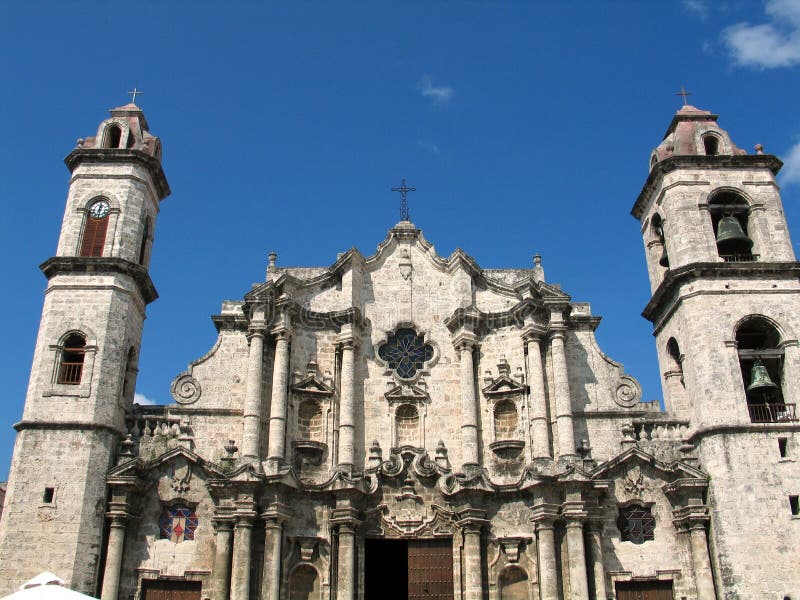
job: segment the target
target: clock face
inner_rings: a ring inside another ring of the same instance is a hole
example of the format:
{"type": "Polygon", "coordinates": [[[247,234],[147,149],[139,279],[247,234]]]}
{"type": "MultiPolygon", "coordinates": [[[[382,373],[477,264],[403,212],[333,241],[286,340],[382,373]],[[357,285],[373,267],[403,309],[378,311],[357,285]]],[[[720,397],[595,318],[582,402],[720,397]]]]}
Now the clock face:
{"type": "Polygon", "coordinates": [[[89,211],[90,216],[96,219],[100,219],[104,217],[109,213],[110,207],[108,201],[104,200],[98,200],[90,206],[89,211]]]}

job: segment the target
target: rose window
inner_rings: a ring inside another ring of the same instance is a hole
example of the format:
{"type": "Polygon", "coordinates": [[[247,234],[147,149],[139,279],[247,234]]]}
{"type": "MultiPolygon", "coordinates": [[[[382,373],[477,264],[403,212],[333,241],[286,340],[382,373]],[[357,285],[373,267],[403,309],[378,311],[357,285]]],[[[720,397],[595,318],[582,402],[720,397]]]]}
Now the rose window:
{"type": "Polygon", "coordinates": [[[433,348],[430,344],[426,344],[422,335],[418,335],[413,329],[403,328],[394,333],[389,335],[387,342],[379,348],[378,353],[379,357],[386,362],[389,368],[395,371],[400,378],[408,379],[414,377],[418,371],[422,369],[425,363],[433,358],[434,352],[433,348]]]}

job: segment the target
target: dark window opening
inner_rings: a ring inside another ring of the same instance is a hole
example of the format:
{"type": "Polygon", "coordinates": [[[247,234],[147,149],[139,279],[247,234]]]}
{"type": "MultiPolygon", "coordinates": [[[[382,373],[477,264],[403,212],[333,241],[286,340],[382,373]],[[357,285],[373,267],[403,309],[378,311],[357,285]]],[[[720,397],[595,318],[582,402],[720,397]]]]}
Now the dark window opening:
{"type": "Polygon", "coordinates": [[[759,257],[752,253],[753,240],[748,236],[748,223],[749,207],[745,199],[733,192],[723,192],[716,195],[709,202],[709,210],[711,215],[713,231],[719,256],[727,262],[752,262],[759,257]]]}
{"type": "Polygon", "coordinates": [[[98,219],[90,216],[87,216],[85,229],[80,252],[80,256],[85,257],[102,257],[103,253],[108,225],[108,215],[98,219]]]}
{"type": "Polygon", "coordinates": [[[120,144],[121,138],[121,129],[118,125],[112,124],[107,127],[105,133],[105,137],[103,147],[106,148],[118,148],[120,144]]]}
{"type": "Polygon", "coordinates": [[[650,507],[641,505],[631,505],[620,509],[617,525],[621,533],[621,541],[630,541],[636,544],[641,544],[647,541],[654,540],[655,520],[650,507]]]}
{"type": "Polygon", "coordinates": [[[788,439],[781,436],[778,440],[778,445],[779,449],[780,457],[783,458],[787,457],[788,439]]]}
{"type": "Polygon", "coordinates": [[[661,254],[659,258],[659,265],[663,267],[669,268],[669,260],[665,241],[665,237],[663,227],[663,221],[659,214],[653,216],[652,225],[652,229],[653,233],[661,244],[661,254]]]}
{"type": "Polygon", "coordinates": [[[58,377],[57,382],[61,384],[78,385],[81,381],[85,355],[86,339],[81,335],[76,333],[68,336],[64,343],[58,373],[58,377]]]}
{"type": "Polygon", "coordinates": [[[145,263],[147,246],[148,240],[150,233],[150,221],[149,216],[145,222],[142,236],[139,254],[139,264],[144,265],[145,263]]]}
{"type": "Polygon", "coordinates": [[[52,487],[45,487],[43,495],[43,503],[48,504],[53,503],[55,489],[52,487]]]}
{"type": "Polygon", "coordinates": [[[719,155],[719,140],[716,136],[712,135],[707,135],[703,137],[704,150],[706,155],[719,155]]]}
{"type": "Polygon", "coordinates": [[[791,513],[794,516],[800,515],[800,498],[796,495],[790,495],[789,498],[791,513]]]}
{"type": "Polygon", "coordinates": [[[133,131],[129,131],[126,146],[129,149],[133,147],[135,143],[135,135],[134,137],[133,131]]]}

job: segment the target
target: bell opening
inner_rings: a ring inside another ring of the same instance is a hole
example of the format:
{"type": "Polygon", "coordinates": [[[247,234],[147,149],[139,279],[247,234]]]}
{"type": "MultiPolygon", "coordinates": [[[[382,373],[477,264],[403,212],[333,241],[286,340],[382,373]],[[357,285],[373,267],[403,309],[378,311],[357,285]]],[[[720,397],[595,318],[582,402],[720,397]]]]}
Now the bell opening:
{"type": "Polygon", "coordinates": [[[748,204],[743,198],[732,192],[721,192],[709,201],[709,206],[718,254],[727,262],[750,261],[754,258],[752,254],[753,240],[747,235],[748,215],[748,204]]]}

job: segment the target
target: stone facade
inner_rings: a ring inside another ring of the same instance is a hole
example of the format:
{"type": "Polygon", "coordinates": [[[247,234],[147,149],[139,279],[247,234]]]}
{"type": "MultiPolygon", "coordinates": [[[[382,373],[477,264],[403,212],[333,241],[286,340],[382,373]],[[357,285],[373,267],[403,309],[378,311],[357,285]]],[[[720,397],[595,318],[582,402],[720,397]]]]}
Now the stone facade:
{"type": "Polygon", "coordinates": [[[441,258],[412,222],[399,222],[370,257],[351,249],[326,268],[283,268],[272,254],[265,280],[212,317],[219,334],[215,345],[173,381],[171,406],[135,406],[133,393],[145,306],[157,296],[146,271],[159,203],[170,191],[160,167],[160,145],[135,104],[119,108],[66,159],[73,173],[57,255],[42,265],[48,285],[25,411],[20,423],[0,531],[0,593],[46,568],[63,576],[74,588],[109,599],[159,598],[158,583],[212,600],[371,599],[392,590],[407,598],[597,600],[663,592],[685,599],[800,598],[800,539],[797,401],[798,271],[774,179],[781,162],[773,156],[743,154],[707,112],[687,107],[677,113],[651,163],[651,173],[631,213],[641,221],[653,294],[644,315],[654,323],[667,410],[642,401],[638,382],[599,349],[594,335],[600,319],[546,278],[538,258],[531,270],[486,270],[460,250],[441,258]],[[722,234],[732,218],[743,228],[730,247],[722,234]]]}

